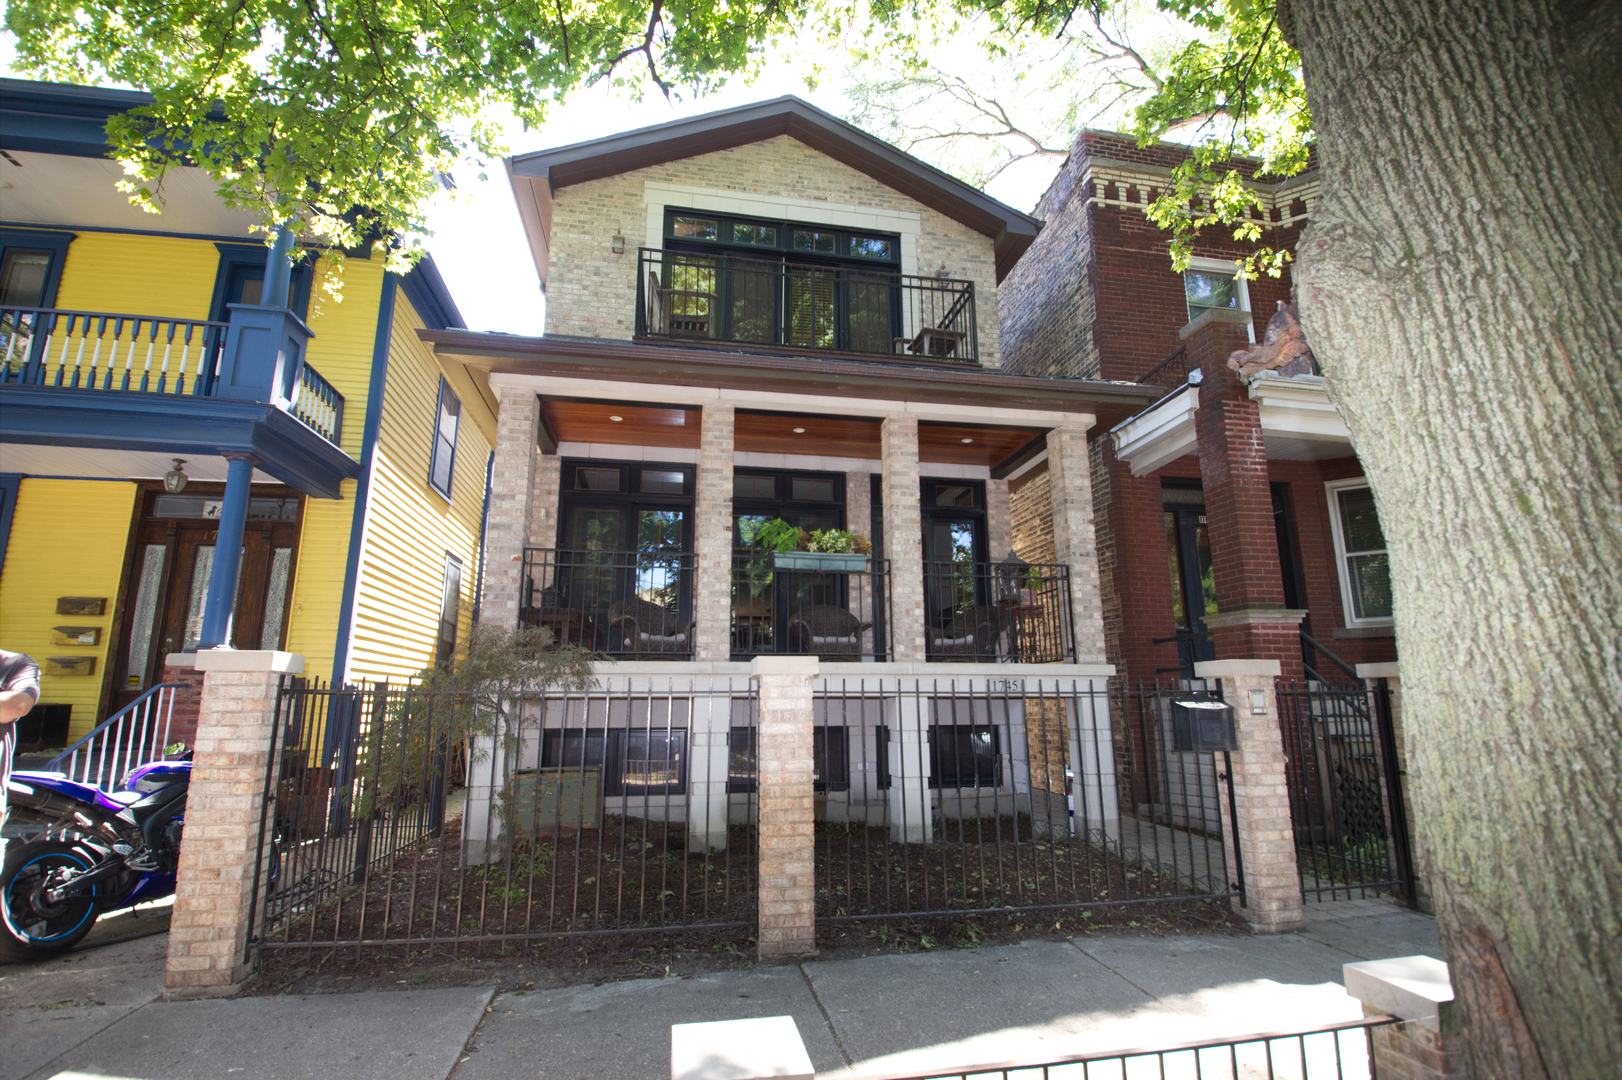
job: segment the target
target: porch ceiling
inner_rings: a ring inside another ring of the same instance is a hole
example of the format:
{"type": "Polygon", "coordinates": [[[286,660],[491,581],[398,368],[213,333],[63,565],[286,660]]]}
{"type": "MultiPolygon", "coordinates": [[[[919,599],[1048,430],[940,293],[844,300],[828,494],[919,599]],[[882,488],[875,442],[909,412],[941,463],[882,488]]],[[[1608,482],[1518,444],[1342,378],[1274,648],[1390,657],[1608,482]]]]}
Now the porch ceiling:
{"type": "Polygon", "coordinates": [[[555,443],[565,442],[695,449],[700,445],[700,410],[654,405],[541,398],[541,417],[547,432],[555,443]]]}

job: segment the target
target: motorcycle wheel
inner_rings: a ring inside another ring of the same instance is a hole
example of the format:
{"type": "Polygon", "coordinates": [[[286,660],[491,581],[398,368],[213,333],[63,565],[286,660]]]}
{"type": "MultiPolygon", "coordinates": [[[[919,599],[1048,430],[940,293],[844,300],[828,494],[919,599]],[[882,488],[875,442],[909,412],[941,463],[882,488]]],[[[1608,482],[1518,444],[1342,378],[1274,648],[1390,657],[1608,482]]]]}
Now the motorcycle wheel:
{"type": "Polygon", "coordinates": [[[7,856],[0,877],[0,959],[16,963],[45,959],[68,950],[91,931],[98,914],[94,896],[77,896],[54,906],[41,903],[40,892],[67,876],[89,870],[97,862],[93,854],[78,846],[56,841],[40,841],[22,845],[7,845],[7,856]]]}

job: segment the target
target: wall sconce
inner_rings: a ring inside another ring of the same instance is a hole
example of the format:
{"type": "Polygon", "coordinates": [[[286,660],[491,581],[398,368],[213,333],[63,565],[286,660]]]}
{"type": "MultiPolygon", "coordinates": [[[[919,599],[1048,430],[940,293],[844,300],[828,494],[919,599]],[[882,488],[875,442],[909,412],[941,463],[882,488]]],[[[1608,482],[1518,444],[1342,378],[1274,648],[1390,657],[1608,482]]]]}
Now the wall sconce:
{"type": "Polygon", "coordinates": [[[1248,693],[1251,715],[1264,715],[1267,710],[1267,694],[1265,690],[1257,689],[1250,689],[1248,693]]]}
{"type": "Polygon", "coordinates": [[[950,273],[943,259],[935,275],[938,279],[945,280],[950,279],[950,273]]]}
{"type": "Polygon", "coordinates": [[[178,494],[184,491],[190,478],[182,471],[186,460],[175,458],[173,462],[173,468],[164,474],[163,479],[165,490],[171,494],[178,494]]]}
{"type": "Polygon", "coordinates": [[[624,254],[626,238],[618,229],[615,234],[611,237],[611,252],[617,255],[624,254]]]}

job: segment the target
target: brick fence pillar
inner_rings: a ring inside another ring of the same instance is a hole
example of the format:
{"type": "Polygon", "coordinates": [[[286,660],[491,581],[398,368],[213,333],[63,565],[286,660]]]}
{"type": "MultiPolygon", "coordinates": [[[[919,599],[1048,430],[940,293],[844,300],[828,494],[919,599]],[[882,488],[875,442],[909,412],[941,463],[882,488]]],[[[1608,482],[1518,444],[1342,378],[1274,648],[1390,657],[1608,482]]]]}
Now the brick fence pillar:
{"type": "Polygon", "coordinates": [[[1069,566],[1071,584],[1072,628],[1078,663],[1105,663],[1106,659],[1102,602],[1088,443],[1084,425],[1057,427],[1047,433],[1048,465],[1056,562],[1069,566]]]}
{"type": "Polygon", "coordinates": [[[221,650],[199,650],[194,664],[204,677],[173,909],[164,982],[172,996],[212,996],[230,994],[248,975],[245,953],[254,894],[265,777],[274,730],[278,687],[282,675],[303,672],[304,656],[270,651],[221,650]]]}
{"type": "Polygon", "coordinates": [[[728,661],[731,654],[731,572],[735,413],[732,405],[706,403],[703,408],[695,503],[695,551],[699,552],[694,581],[695,659],[728,661]]]}
{"type": "Polygon", "coordinates": [[[1346,992],[1362,1002],[1365,1016],[1395,1015],[1408,1022],[1372,1028],[1373,1071],[1380,1075],[1410,1080],[1467,1080],[1462,1026],[1453,1006],[1454,996],[1446,963],[1428,956],[1412,956],[1343,965],[1346,992]]]}
{"type": "Polygon", "coordinates": [[[1277,660],[1219,660],[1195,664],[1197,678],[1221,679],[1225,700],[1234,710],[1238,749],[1230,754],[1233,807],[1218,793],[1226,851],[1240,853],[1245,887],[1244,904],[1234,898],[1233,909],[1259,933],[1276,933],[1298,929],[1302,924],[1302,900],[1286,778],[1286,762],[1276,706],[1275,683],[1281,669],[1277,660]]]}
{"type": "Polygon", "coordinates": [[[815,951],[813,850],[814,844],[813,681],[820,665],[815,657],[758,657],[751,663],[760,701],[757,740],[759,847],[759,914],[758,951],[761,959],[805,955],[815,951]]]}
{"type": "Polygon", "coordinates": [[[501,386],[498,424],[485,545],[485,575],[481,604],[481,623],[511,629],[518,625],[519,611],[526,601],[523,577],[523,553],[529,539],[534,492],[539,414],[538,400],[532,388],[501,386]]]}
{"type": "Polygon", "coordinates": [[[926,659],[922,524],[921,518],[918,420],[910,416],[889,416],[882,421],[881,432],[883,522],[885,549],[882,555],[890,561],[891,635],[893,652],[889,659],[902,661],[926,659]]]}
{"type": "MultiPolygon", "coordinates": [[[[1398,662],[1357,664],[1356,673],[1358,678],[1372,683],[1376,680],[1384,680],[1388,686],[1395,755],[1400,769],[1401,804],[1407,831],[1408,848],[1414,869],[1412,892],[1415,907],[1422,912],[1434,914],[1434,906],[1430,890],[1423,871],[1428,862],[1419,846],[1419,831],[1416,826],[1411,795],[1412,786],[1420,781],[1419,768],[1408,752],[1402,704],[1400,666],[1398,662]]],[[[1377,702],[1372,700],[1376,691],[1371,687],[1370,715],[1376,715],[1377,702]]]]}

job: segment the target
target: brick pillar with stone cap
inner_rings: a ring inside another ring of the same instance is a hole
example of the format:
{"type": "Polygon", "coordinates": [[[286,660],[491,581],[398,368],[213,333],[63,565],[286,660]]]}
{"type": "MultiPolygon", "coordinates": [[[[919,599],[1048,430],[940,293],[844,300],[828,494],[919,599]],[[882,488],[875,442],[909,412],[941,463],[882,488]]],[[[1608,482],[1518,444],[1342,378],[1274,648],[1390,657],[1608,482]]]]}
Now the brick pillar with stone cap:
{"type": "Polygon", "coordinates": [[[759,700],[757,746],[759,924],[758,953],[762,959],[806,955],[815,951],[814,905],[815,887],[813,860],[814,845],[813,682],[820,666],[816,657],[757,657],[751,665],[759,700]]]}
{"type": "Polygon", "coordinates": [[[1201,679],[1221,679],[1224,701],[1233,707],[1238,749],[1229,755],[1233,806],[1220,790],[1217,800],[1220,806],[1224,845],[1230,859],[1230,874],[1239,870],[1231,863],[1236,835],[1244,880],[1244,901],[1232,899],[1233,910],[1259,933],[1278,933],[1297,929],[1303,924],[1302,901],[1286,775],[1286,760],[1276,706],[1275,683],[1281,669],[1277,660],[1218,660],[1195,664],[1195,676],[1201,679]]]}
{"type": "Polygon", "coordinates": [[[1072,630],[1078,663],[1105,663],[1106,655],[1103,614],[1086,425],[1079,423],[1053,429],[1046,435],[1055,559],[1069,568],[1072,630]]]}
{"type": "Polygon", "coordinates": [[[695,658],[701,661],[729,660],[731,652],[732,499],[733,495],[735,411],[731,405],[707,403],[703,406],[695,501],[695,549],[698,553],[694,584],[695,658]]]}
{"type": "Polygon", "coordinates": [[[922,531],[918,420],[910,416],[889,416],[881,423],[881,436],[884,555],[890,562],[890,634],[893,652],[889,659],[900,661],[921,661],[926,659],[922,531]]]}
{"type": "Polygon", "coordinates": [[[522,558],[530,536],[536,469],[539,404],[533,389],[502,385],[485,544],[485,571],[481,604],[481,623],[511,629],[518,626],[519,612],[527,600],[522,558]]]}
{"type": "Polygon", "coordinates": [[[1343,964],[1344,985],[1348,994],[1362,1002],[1365,1017],[1398,1016],[1406,1023],[1376,1027],[1370,1030],[1376,1075],[1404,1080],[1467,1080],[1463,1033],[1446,962],[1423,955],[1343,964]]]}
{"type": "Polygon", "coordinates": [[[256,881],[262,891],[266,875],[256,873],[266,773],[275,728],[277,695],[282,676],[303,672],[304,656],[272,651],[220,650],[198,651],[194,667],[204,675],[171,922],[164,982],[171,996],[222,996],[232,993],[249,974],[245,955],[256,881]]]}

